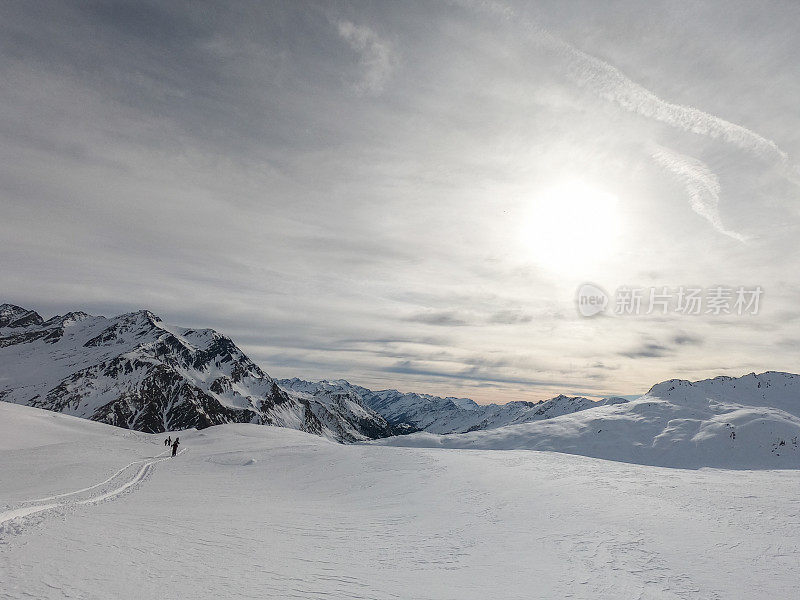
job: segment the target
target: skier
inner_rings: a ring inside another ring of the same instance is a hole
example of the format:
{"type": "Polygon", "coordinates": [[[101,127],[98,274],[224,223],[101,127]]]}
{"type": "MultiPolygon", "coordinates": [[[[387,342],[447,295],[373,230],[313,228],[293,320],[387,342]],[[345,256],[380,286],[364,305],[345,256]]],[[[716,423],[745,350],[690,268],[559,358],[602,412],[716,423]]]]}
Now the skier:
{"type": "Polygon", "coordinates": [[[165,446],[170,446],[172,444],[171,437],[170,435],[165,441],[165,446]]]}
{"type": "Polygon", "coordinates": [[[172,457],[176,456],[179,443],[179,439],[177,436],[176,438],[172,444],[172,457]]]}

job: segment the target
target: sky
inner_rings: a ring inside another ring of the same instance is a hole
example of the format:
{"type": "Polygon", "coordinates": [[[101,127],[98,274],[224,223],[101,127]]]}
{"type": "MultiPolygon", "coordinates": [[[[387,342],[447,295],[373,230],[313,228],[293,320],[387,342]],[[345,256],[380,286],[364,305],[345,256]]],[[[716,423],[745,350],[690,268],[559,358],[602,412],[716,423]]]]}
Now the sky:
{"type": "Polygon", "coordinates": [[[344,378],[366,387],[471,397],[482,403],[545,399],[559,393],[599,396],[644,394],[656,382],[775,370],[797,372],[800,352],[800,102],[800,4],[793,2],[640,2],[455,0],[438,2],[171,2],[3,2],[0,9],[0,300],[35,309],[46,317],[76,309],[110,316],[146,307],[172,324],[223,331],[273,377],[344,378]],[[607,297],[606,310],[586,318],[577,299],[583,283],[607,297]],[[680,289],[703,298],[698,315],[681,309],[680,289]],[[760,303],[736,306],[740,288],[760,303]],[[717,315],[711,295],[726,301],[717,315]],[[650,307],[651,292],[665,301],[650,307]]]}

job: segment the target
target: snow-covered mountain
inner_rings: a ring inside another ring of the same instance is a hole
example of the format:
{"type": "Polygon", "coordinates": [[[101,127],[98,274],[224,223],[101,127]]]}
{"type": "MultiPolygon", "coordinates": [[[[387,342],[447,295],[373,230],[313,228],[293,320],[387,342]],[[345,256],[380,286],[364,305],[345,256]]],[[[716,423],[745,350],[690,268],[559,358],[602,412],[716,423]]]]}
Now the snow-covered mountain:
{"type": "Polygon", "coordinates": [[[108,318],[75,312],[45,320],[35,311],[4,303],[0,308],[0,400],[43,408],[144,432],[162,432],[234,422],[258,423],[287,427],[321,435],[340,441],[353,441],[390,435],[394,432],[386,421],[354,397],[315,397],[286,393],[227,337],[209,329],[189,329],[165,324],[160,318],[145,310],[108,318]]]}
{"type": "Polygon", "coordinates": [[[788,373],[766,372],[737,378],[723,377],[699,381],[671,380],[657,384],[646,394],[631,402],[597,407],[547,420],[449,436],[434,435],[424,432],[378,442],[398,446],[486,449],[526,449],[554,451],[649,465],[690,468],[711,467],[744,469],[751,468],[800,468],[800,376],[788,373]]]}
{"type": "Polygon", "coordinates": [[[597,402],[581,397],[571,397],[560,395],[549,400],[537,403],[517,401],[501,405],[480,405],[468,398],[439,397],[426,394],[405,393],[394,390],[373,391],[363,387],[354,385],[344,380],[309,382],[294,378],[277,381],[284,390],[318,398],[343,396],[360,398],[362,402],[384,417],[391,425],[404,432],[422,431],[439,434],[449,434],[498,428],[503,426],[541,420],[600,406],[628,402],[622,398],[610,398],[597,402]]]}
{"type": "Polygon", "coordinates": [[[313,383],[298,379],[272,380],[228,338],[210,329],[188,329],[167,324],[147,310],[109,318],[75,312],[45,320],[35,311],[4,303],[0,308],[0,400],[37,407],[145,432],[160,432],[229,423],[254,423],[293,428],[344,442],[360,441],[411,432],[410,436],[386,439],[385,444],[475,448],[521,448],[557,451],[644,464],[686,467],[716,466],[741,468],[800,467],[800,375],[770,372],[736,378],[722,377],[694,382],[675,380],[664,381],[633,402],[614,397],[597,403],[582,397],[559,396],[540,403],[519,402],[483,406],[464,398],[448,398],[389,390],[375,391],[340,380],[313,383]]]}

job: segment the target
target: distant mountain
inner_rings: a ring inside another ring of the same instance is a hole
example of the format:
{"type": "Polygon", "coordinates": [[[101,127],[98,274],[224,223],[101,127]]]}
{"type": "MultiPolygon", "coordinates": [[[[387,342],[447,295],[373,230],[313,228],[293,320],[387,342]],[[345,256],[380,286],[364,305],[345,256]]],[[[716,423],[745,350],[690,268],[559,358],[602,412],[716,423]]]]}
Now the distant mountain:
{"type": "Polygon", "coordinates": [[[597,402],[581,397],[558,396],[549,400],[537,403],[516,401],[501,405],[479,405],[470,399],[449,397],[445,398],[425,394],[405,393],[394,390],[373,391],[363,387],[354,385],[344,380],[309,382],[294,378],[277,381],[284,390],[319,398],[344,394],[350,397],[358,397],[364,405],[368,406],[385,418],[388,423],[397,429],[406,433],[420,431],[441,434],[463,433],[546,419],[604,405],[626,403],[624,398],[610,398],[597,402]]]}
{"type": "Polygon", "coordinates": [[[296,379],[272,380],[227,337],[209,329],[191,329],[169,325],[145,309],[111,318],[74,312],[44,320],[36,311],[4,303],[0,307],[0,400],[33,406],[145,432],[162,432],[237,422],[284,426],[344,442],[389,438],[378,443],[413,446],[549,450],[651,465],[693,468],[705,466],[737,468],[800,468],[800,375],[772,372],[735,378],[721,377],[699,381],[669,380],[653,386],[648,393],[631,402],[618,397],[595,402],[583,397],[558,396],[540,403],[512,402],[502,405],[479,405],[472,400],[387,390],[375,391],[342,380],[313,382],[296,379]]]}
{"type": "Polygon", "coordinates": [[[800,468],[800,376],[788,373],[767,372],[735,378],[723,377],[698,381],[670,380],[657,384],[646,394],[630,402],[579,411],[548,420],[448,436],[420,433],[375,443],[402,446],[489,449],[525,449],[555,451],[648,465],[689,468],[710,467],[745,469],[781,468],[800,468]]]}
{"type": "Polygon", "coordinates": [[[249,422],[293,428],[347,442],[392,435],[396,430],[356,397],[327,396],[318,398],[285,392],[227,337],[209,329],[190,329],[169,325],[145,309],[111,318],[72,312],[45,320],[35,311],[4,303],[0,307],[0,400],[38,407],[145,432],[159,432],[235,422],[249,422]]]}

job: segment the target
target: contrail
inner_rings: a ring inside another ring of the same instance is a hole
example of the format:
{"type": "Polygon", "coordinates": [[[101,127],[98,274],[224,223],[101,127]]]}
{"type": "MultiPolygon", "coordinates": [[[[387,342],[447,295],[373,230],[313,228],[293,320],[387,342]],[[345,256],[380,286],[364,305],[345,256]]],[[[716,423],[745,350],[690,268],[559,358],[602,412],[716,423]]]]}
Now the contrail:
{"type": "Polygon", "coordinates": [[[651,154],[658,164],[673,174],[683,185],[689,195],[692,209],[698,214],[708,220],[717,231],[742,242],[747,241],[747,237],[724,227],[719,212],[719,205],[720,185],[717,177],[706,164],[699,160],[673,151],[657,145],[651,154]]]}
{"type": "Polygon", "coordinates": [[[602,98],[613,102],[624,109],[689,132],[721,140],[753,153],[761,158],[776,160],[783,168],[784,176],[798,183],[798,169],[790,165],[788,155],[774,142],[743,126],[731,122],[693,107],[667,102],[643,86],[632,80],[614,66],[569,44],[541,27],[519,17],[513,7],[499,0],[448,0],[453,4],[509,20],[517,20],[533,34],[536,42],[555,51],[567,60],[568,68],[567,74],[576,84],[590,89],[602,98]]]}
{"type": "Polygon", "coordinates": [[[593,89],[600,97],[612,101],[627,110],[689,132],[723,140],[765,159],[774,159],[784,166],[788,164],[788,156],[775,142],[760,135],[747,128],[689,106],[676,104],[665,101],[649,90],[625,76],[619,69],[566,43],[548,34],[549,38],[570,55],[569,67],[569,75],[577,84],[593,89]]]}

